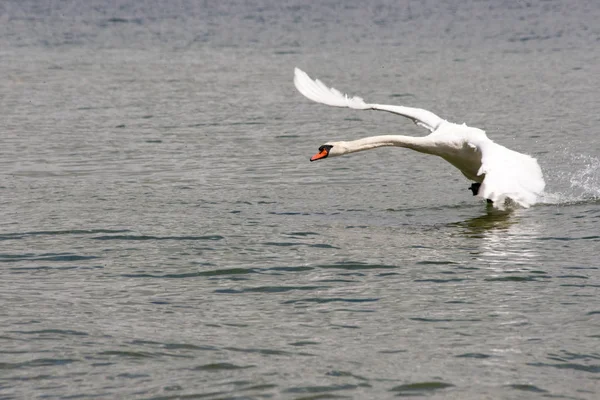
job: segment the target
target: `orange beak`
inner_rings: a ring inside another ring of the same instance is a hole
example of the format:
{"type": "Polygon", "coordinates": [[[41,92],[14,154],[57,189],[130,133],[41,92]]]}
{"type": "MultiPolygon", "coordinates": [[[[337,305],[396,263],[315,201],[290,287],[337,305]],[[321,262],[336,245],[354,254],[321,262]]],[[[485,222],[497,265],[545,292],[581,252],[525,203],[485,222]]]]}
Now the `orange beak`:
{"type": "Polygon", "coordinates": [[[310,160],[311,162],[328,156],[328,150],[325,148],[310,158],[310,160]]]}

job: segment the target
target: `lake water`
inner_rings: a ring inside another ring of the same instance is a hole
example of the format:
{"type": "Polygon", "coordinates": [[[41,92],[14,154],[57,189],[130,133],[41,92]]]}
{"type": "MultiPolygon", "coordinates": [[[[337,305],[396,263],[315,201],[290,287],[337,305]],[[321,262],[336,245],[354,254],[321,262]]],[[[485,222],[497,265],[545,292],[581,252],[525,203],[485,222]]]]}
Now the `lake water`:
{"type": "Polygon", "coordinates": [[[298,399],[423,397],[441,399],[597,399],[600,395],[600,57],[600,3],[593,1],[498,2],[494,1],[322,1],[189,2],[73,0],[48,2],[8,0],[0,4],[0,399],[118,398],[123,399],[298,399]],[[305,100],[292,85],[295,66],[337,88],[373,102],[423,107],[451,121],[484,128],[494,141],[537,157],[546,176],[547,192],[541,204],[504,213],[491,210],[467,190],[470,183],[443,160],[402,149],[381,149],[315,163],[307,161],[324,142],[382,134],[422,135],[427,132],[392,114],[331,108],[305,100]]]}

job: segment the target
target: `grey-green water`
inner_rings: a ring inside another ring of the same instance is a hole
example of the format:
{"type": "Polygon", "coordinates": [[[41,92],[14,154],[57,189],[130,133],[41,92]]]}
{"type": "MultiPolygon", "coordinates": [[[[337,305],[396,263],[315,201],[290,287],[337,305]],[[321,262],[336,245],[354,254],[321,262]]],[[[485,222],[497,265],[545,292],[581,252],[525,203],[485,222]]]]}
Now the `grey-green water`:
{"type": "Polygon", "coordinates": [[[600,393],[600,139],[599,7],[594,1],[522,3],[474,2],[325,2],[313,6],[300,1],[212,2],[101,1],[15,2],[0,5],[0,395],[1,399],[78,398],[176,399],[180,398],[293,399],[421,397],[447,399],[596,399],[600,393]],[[441,160],[400,149],[384,149],[316,163],[307,160],[323,142],[385,133],[424,134],[409,121],[393,115],[331,108],[306,101],[292,86],[295,65],[339,88],[375,102],[424,107],[447,119],[483,128],[494,141],[537,157],[547,178],[547,197],[531,209],[499,214],[471,196],[466,179],[441,160]]]}

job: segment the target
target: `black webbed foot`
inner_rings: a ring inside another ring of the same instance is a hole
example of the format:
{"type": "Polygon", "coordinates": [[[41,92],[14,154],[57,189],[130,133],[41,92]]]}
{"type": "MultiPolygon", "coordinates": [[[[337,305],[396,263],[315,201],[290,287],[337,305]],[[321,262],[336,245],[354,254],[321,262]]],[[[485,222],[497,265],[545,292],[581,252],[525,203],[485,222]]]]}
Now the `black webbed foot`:
{"type": "Polygon", "coordinates": [[[474,197],[475,196],[478,194],[479,189],[481,185],[481,183],[473,183],[468,189],[472,191],[474,197]]]}
{"type": "MultiPolygon", "coordinates": [[[[476,196],[478,194],[481,184],[482,183],[473,183],[468,189],[472,191],[473,195],[474,196],[476,196]]],[[[493,201],[489,199],[486,199],[486,200],[488,204],[493,204],[493,201]]]]}

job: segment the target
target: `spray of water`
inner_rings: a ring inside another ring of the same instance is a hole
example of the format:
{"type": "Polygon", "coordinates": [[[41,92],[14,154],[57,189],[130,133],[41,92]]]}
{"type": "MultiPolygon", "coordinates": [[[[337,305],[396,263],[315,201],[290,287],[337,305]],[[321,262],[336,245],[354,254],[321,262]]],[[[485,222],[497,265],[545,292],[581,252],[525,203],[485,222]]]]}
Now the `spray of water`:
{"type": "Polygon", "coordinates": [[[555,160],[557,162],[551,169],[544,171],[546,179],[548,192],[543,195],[541,199],[541,203],[550,204],[567,204],[593,202],[600,201],[600,158],[587,155],[574,155],[565,153],[555,160]]]}

